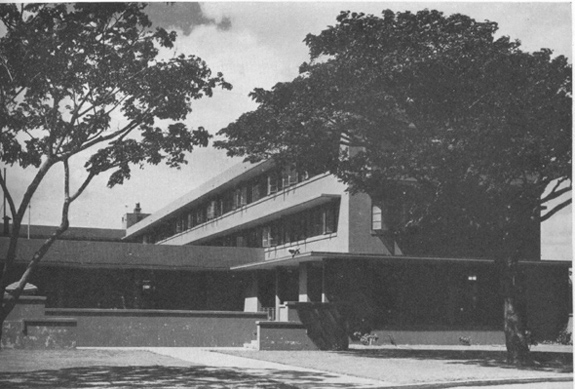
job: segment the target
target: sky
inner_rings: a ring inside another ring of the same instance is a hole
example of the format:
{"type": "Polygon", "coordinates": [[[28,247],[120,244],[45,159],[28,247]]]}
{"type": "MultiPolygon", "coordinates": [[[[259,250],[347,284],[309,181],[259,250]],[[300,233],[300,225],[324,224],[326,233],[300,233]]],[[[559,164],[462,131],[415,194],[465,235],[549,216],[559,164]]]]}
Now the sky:
{"type": "MultiPolygon", "coordinates": [[[[416,12],[424,8],[440,10],[446,14],[463,13],[479,21],[489,20],[499,23],[499,33],[521,41],[523,50],[534,51],[544,47],[552,49],[555,55],[564,55],[572,59],[571,5],[567,3],[541,2],[536,3],[514,2],[442,2],[368,2],[212,2],[202,3],[178,2],[171,5],[164,3],[153,3],[147,8],[154,25],[177,31],[178,37],[174,50],[162,54],[169,57],[177,53],[193,54],[203,58],[214,72],[222,72],[227,81],[233,85],[233,91],[217,91],[212,98],[195,101],[193,107],[194,111],[186,121],[192,127],[203,126],[213,134],[246,112],[257,108],[247,95],[256,87],[270,88],[278,82],[288,81],[297,76],[299,65],[308,59],[308,52],[303,40],[308,33],[317,34],[330,25],[334,25],[339,11],[348,10],[378,15],[384,9],[416,12]]],[[[121,228],[121,215],[132,211],[136,203],[140,203],[144,212],[150,213],[158,210],[241,160],[228,158],[224,152],[210,148],[196,149],[189,157],[190,163],[179,170],[158,166],[147,166],[142,170],[135,168],[130,180],[112,189],[106,187],[107,175],[99,176],[77,201],[73,203],[70,212],[71,226],[121,228]]],[[[33,224],[54,225],[59,223],[61,202],[63,197],[62,170],[54,170],[47,176],[32,200],[32,205],[25,221],[33,224]]],[[[8,185],[16,200],[20,198],[32,176],[32,171],[8,166],[8,185]]],[[[79,182],[81,171],[81,161],[75,161],[72,185],[79,182]]],[[[570,223],[570,215],[556,222],[559,226],[570,223]]]]}

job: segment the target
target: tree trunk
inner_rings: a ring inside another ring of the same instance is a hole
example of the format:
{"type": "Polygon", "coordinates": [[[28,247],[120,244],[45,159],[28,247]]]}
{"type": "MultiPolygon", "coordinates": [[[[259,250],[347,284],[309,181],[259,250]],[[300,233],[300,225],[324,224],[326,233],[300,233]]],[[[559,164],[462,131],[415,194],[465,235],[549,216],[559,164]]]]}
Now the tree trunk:
{"type": "MultiPolygon", "coordinates": [[[[65,218],[59,228],[54,232],[52,236],[45,241],[39,249],[35,252],[26,269],[21,276],[15,289],[10,293],[5,292],[7,280],[6,275],[10,268],[5,268],[2,282],[0,286],[0,291],[2,298],[0,301],[0,346],[2,338],[2,329],[4,322],[17,303],[19,298],[32,274],[35,270],[41,260],[49,250],[53,244],[68,228],[69,224],[67,218],[67,206],[66,209],[65,218]]],[[[5,261],[11,264],[15,261],[15,249],[13,253],[9,251],[5,261]]],[[[19,237],[17,233],[11,237],[11,245],[14,241],[15,248],[19,237]]]]}
{"type": "Polygon", "coordinates": [[[529,348],[529,341],[526,332],[525,313],[521,305],[521,288],[519,284],[517,267],[518,261],[516,258],[510,257],[502,260],[501,273],[501,281],[503,296],[504,322],[504,328],[507,352],[507,362],[510,364],[524,366],[533,364],[529,348]]]}

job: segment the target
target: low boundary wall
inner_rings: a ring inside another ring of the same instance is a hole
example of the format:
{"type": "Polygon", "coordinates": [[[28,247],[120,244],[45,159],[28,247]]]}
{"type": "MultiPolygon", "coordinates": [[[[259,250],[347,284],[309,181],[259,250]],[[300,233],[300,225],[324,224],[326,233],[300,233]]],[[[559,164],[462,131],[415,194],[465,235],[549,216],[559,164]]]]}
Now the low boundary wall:
{"type": "Polygon", "coordinates": [[[503,330],[487,329],[479,329],[475,330],[471,329],[447,329],[441,330],[416,328],[418,329],[378,329],[371,332],[379,338],[375,344],[400,344],[423,345],[505,345],[505,336],[503,330]]]}
{"type": "Polygon", "coordinates": [[[240,347],[256,338],[256,322],[267,319],[267,313],[261,312],[208,311],[134,310],[86,309],[64,309],[50,308],[46,310],[46,316],[71,317],[77,319],[77,347],[240,347]]]}
{"type": "Polygon", "coordinates": [[[257,338],[257,322],[267,320],[267,312],[155,310],[126,310],[104,309],[45,308],[46,298],[38,296],[22,296],[4,323],[3,327],[2,348],[23,348],[34,349],[88,347],[240,347],[257,338]]]}
{"type": "Polygon", "coordinates": [[[257,323],[257,350],[318,350],[318,348],[309,337],[305,326],[300,322],[276,322],[266,321],[257,323]]]}

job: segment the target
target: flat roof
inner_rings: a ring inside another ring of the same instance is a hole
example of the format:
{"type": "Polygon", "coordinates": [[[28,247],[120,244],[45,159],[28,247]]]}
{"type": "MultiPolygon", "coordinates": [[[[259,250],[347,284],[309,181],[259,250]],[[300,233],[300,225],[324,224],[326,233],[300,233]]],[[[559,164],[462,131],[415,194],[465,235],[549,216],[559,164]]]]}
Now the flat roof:
{"type": "Polygon", "coordinates": [[[269,169],[273,164],[272,160],[267,160],[254,164],[245,162],[235,165],[181,197],[143,219],[126,230],[125,240],[135,236],[140,235],[161,222],[167,217],[169,217],[186,208],[190,208],[194,205],[212,195],[214,192],[234,187],[239,181],[251,178],[269,169]]]}
{"type": "MultiPolygon", "coordinates": [[[[172,270],[228,270],[232,267],[265,260],[263,249],[251,248],[196,246],[182,246],[160,245],[116,242],[103,242],[60,240],[54,242],[52,246],[41,261],[39,266],[59,266],[89,268],[128,268],[172,270]]],[[[21,238],[18,243],[16,264],[26,264],[43,243],[44,239],[25,239],[21,238]]],[[[9,243],[9,238],[0,238],[0,262],[4,261],[9,243]]]]}
{"type": "MultiPolygon", "coordinates": [[[[230,268],[237,271],[248,270],[272,269],[275,267],[295,267],[300,263],[339,259],[354,260],[375,260],[382,263],[393,264],[403,264],[407,263],[424,264],[439,264],[446,263],[469,264],[490,264],[496,262],[492,259],[484,258],[465,258],[431,257],[401,256],[394,256],[379,254],[332,252],[312,252],[314,251],[291,256],[287,256],[275,259],[255,262],[233,266],[230,268]]],[[[518,264],[528,266],[551,266],[572,267],[572,261],[538,261],[520,261],[518,264]]]]}
{"type": "MultiPolygon", "coordinates": [[[[59,239],[66,240],[78,240],[101,241],[120,241],[125,235],[125,229],[96,228],[88,227],[69,227],[62,235],[59,239]]],[[[58,227],[57,226],[41,225],[30,225],[29,227],[30,237],[36,239],[46,239],[52,235],[58,227]]],[[[28,235],[28,225],[23,224],[20,229],[19,236],[26,238],[28,235]]],[[[0,231],[3,231],[4,224],[0,222],[0,231]]]]}

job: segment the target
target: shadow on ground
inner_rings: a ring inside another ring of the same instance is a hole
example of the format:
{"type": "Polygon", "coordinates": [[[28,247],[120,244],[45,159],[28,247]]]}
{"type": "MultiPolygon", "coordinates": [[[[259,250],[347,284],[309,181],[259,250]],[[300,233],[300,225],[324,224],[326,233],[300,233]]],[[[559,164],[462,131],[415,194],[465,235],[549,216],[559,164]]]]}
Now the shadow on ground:
{"type": "Polygon", "coordinates": [[[322,374],[293,371],[258,370],[252,369],[247,373],[240,369],[228,368],[224,369],[204,366],[177,367],[155,366],[94,366],[92,367],[80,367],[55,370],[45,370],[9,373],[0,373],[0,388],[7,389],[66,388],[163,388],[203,388],[207,389],[236,388],[297,389],[299,383],[306,383],[306,387],[321,388],[328,388],[346,387],[323,382],[323,379],[333,376],[328,373],[322,374]]]}
{"type": "Polygon", "coordinates": [[[494,367],[538,371],[544,371],[562,373],[568,373],[573,372],[573,353],[549,352],[531,352],[534,362],[534,366],[525,366],[521,367],[507,364],[506,359],[506,352],[502,351],[462,350],[428,350],[406,349],[351,349],[347,351],[337,352],[339,354],[358,357],[363,357],[385,359],[398,359],[443,360],[451,364],[477,365],[487,367],[494,367]]]}

